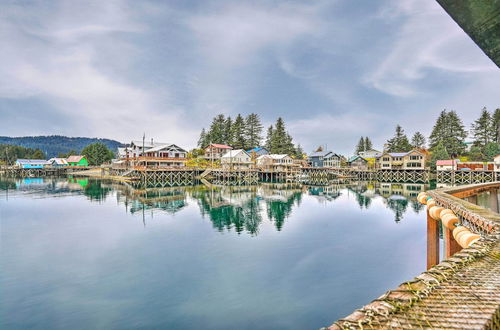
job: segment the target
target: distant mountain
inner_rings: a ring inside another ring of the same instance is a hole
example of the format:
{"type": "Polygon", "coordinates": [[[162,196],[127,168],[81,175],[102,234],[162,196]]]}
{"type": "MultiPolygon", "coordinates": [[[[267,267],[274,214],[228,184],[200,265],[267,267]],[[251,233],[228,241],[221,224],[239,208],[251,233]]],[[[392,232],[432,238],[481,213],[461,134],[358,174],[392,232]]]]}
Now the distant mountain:
{"type": "Polygon", "coordinates": [[[103,143],[115,153],[118,146],[123,146],[123,143],[115,140],[98,138],[76,137],[71,137],[54,135],[52,136],[38,136],[12,137],[0,136],[0,144],[8,144],[21,146],[29,148],[38,149],[42,150],[46,154],[48,158],[55,157],[60,153],[66,153],[72,150],[79,152],[86,146],[92,143],[99,142],[103,143]]]}

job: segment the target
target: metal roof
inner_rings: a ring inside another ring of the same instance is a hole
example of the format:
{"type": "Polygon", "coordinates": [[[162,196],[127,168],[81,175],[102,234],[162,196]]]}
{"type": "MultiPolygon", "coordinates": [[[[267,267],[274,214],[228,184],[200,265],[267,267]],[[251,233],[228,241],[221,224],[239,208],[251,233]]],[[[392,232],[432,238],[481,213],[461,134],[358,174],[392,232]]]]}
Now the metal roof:
{"type": "Polygon", "coordinates": [[[50,165],[51,163],[49,161],[40,159],[18,159],[17,158],[16,163],[23,164],[33,164],[46,165],[50,165]]]}

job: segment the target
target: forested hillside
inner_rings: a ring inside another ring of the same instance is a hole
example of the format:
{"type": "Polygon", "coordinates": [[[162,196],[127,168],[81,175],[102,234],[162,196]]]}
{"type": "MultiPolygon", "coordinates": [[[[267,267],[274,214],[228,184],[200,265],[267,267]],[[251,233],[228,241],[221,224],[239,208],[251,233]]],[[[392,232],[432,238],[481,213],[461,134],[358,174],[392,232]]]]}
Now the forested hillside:
{"type": "Polygon", "coordinates": [[[39,149],[44,152],[47,158],[55,157],[60,154],[64,154],[73,151],[79,152],[86,146],[92,143],[100,142],[104,144],[113,151],[116,151],[117,147],[122,146],[121,142],[114,140],[97,138],[73,137],[54,135],[52,136],[38,136],[16,137],[10,137],[0,136],[0,144],[5,144],[16,145],[34,149],[39,149]]]}

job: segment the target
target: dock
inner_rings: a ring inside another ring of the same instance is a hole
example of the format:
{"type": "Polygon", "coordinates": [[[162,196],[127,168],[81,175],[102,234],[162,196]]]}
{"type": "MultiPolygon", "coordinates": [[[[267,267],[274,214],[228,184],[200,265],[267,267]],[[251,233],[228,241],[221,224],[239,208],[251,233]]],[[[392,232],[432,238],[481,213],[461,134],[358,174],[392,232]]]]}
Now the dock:
{"type": "Polygon", "coordinates": [[[403,283],[395,289],[390,291],[349,315],[338,320],[326,329],[332,330],[343,329],[408,329],[413,328],[424,329],[500,329],[500,215],[459,198],[482,190],[500,187],[500,182],[442,189],[426,192],[435,200],[436,205],[452,210],[459,218],[461,225],[467,228],[473,233],[480,235],[479,240],[468,247],[463,249],[458,245],[449,229],[443,226],[445,246],[445,259],[439,263],[439,221],[433,219],[427,211],[427,265],[428,269],[413,279],[403,283]]]}

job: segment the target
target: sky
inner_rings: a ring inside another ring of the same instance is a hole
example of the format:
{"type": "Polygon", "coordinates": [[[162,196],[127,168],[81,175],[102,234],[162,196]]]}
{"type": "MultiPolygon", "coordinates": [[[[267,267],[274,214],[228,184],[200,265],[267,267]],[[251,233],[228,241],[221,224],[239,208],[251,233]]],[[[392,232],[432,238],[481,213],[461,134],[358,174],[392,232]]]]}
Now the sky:
{"type": "Polygon", "coordinates": [[[145,137],[195,148],[201,128],[209,126],[212,117],[220,113],[230,115],[258,113],[266,127],[282,116],[293,139],[308,152],[320,145],[346,155],[351,155],[360,136],[369,136],[378,150],[393,135],[395,126],[400,123],[409,137],[417,130],[428,136],[440,111],[444,109],[456,110],[468,128],[484,106],[491,110],[500,107],[500,71],[434,0],[326,1],[223,1],[134,1],[118,0],[96,1],[7,1],[0,1],[0,136],[60,135],[110,138],[125,142],[145,137]]]}

